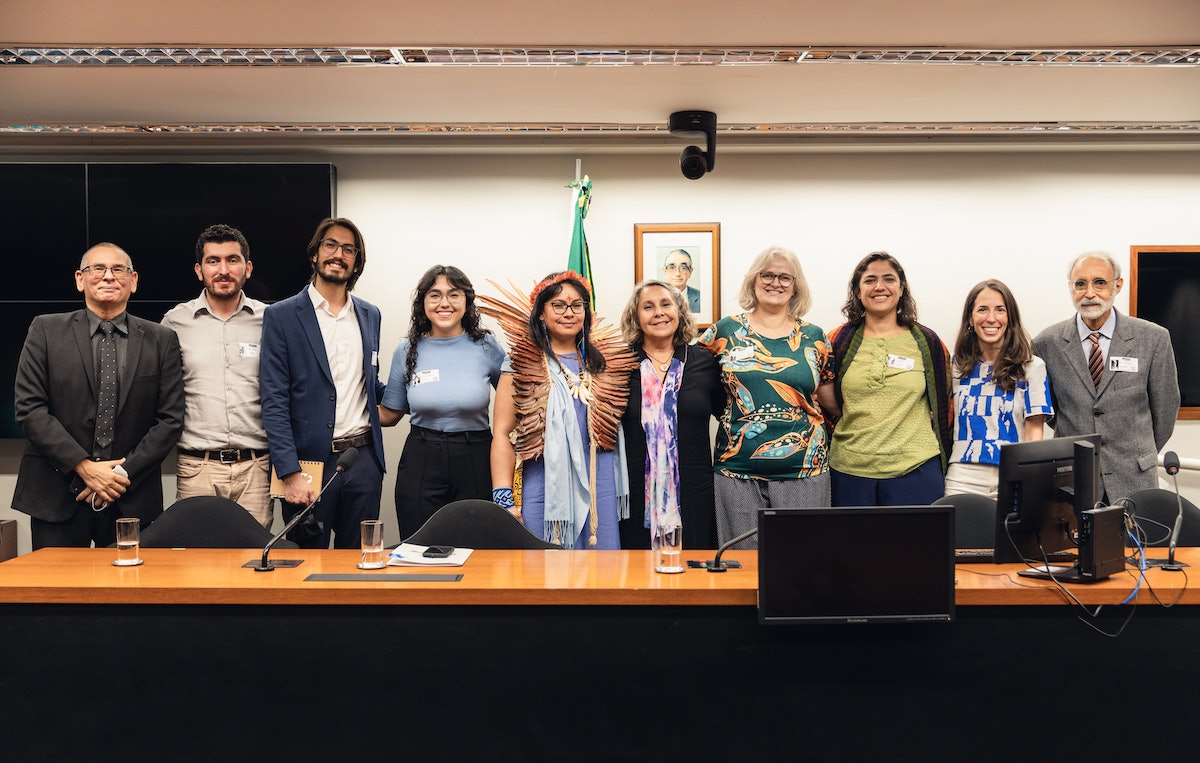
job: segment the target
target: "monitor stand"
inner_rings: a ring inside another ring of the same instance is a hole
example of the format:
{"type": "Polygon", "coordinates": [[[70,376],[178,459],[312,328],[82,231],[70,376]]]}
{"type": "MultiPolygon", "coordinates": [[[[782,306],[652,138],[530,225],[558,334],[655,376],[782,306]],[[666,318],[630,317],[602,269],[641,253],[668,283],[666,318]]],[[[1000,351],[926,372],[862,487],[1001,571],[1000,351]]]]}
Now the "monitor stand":
{"type": "Polygon", "coordinates": [[[1060,568],[1061,571],[1049,571],[1055,569],[1055,565],[1049,565],[1049,570],[1045,564],[1034,568],[1019,571],[1018,575],[1023,577],[1042,580],[1050,580],[1061,583],[1094,583],[1107,578],[1108,574],[1102,577],[1084,576],[1081,569],[1078,565],[1068,568],[1060,568]]]}

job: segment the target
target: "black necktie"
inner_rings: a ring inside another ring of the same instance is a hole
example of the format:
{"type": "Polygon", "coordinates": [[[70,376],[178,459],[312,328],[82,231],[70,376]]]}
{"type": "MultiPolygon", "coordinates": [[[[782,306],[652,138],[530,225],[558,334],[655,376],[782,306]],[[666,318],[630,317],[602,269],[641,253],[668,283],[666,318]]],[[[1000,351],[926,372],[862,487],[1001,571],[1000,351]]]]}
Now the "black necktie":
{"type": "Polygon", "coordinates": [[[107,457],[114,438],[115,418],[118,394],[117,354],[116,339],[114,332],[115,327],[111,321],[102,321],[100,325],[101,336],[98,345],[97,379],[98,383],[96,424],[95,435],[96,457],[107,457]]]}

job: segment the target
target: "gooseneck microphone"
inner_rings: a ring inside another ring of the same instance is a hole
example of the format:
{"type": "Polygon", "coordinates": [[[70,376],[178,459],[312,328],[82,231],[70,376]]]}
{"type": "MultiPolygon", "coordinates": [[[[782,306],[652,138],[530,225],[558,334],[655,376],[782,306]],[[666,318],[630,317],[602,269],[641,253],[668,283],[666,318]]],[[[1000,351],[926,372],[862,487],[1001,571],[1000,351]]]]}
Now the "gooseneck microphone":
{"type": "Polygon", "coordinates": [[[257,564],[253,562],[247,563],[259,572],[272,571],[277,567],[293,567],[298,566],[304,561],[294,559],[270,561],[269,554],[274,546],[309,514],[326,490],[338,476],[353,467],[359,456],[358,449],[352,447],[342,453],[337,462],[334,473],[326,482],[314,500],[292,518],[279,533],[272,537],[263,550],[261,559],[257,564]]]}
{"type": "Polygon", "coordinates": [[[706,561],[705,566],[708,572],[719,573],[727,572],[728,567],[722,560],[722,556],[726,550],[740,542],[754,536],[758,533],[758,528],[754,528],[739,535],[729,540],[718,549],[713,560],[706,561]]]}
{"type": "Polygon", "coordinates": [[[1164,454],[1163,461],[1164,468],[1167,474],[1173,477],[1175,494],[1177,499],[1178,513],[1169,539],[1169,554],[1167,560],[1147,560],[1146,565],[1170,571],[1181,571],[1188,564],[1176,561],[1175,556],[1177,543],[1181,530],[1183,515],[1183,507],[1181,495],[1179,491],[1177,474],[1180,468],[1180,461],[1178,455],[1171,450],[1164,454]]]}

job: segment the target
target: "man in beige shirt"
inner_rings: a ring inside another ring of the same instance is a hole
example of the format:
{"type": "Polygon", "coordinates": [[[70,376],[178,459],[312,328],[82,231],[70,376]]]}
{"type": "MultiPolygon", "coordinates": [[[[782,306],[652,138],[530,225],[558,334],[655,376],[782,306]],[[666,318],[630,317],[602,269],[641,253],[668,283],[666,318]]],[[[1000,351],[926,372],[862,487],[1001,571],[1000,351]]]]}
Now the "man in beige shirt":
{"type": "Polygon", "coordinates": [[[195,496],[220,496],[239,503],[266,528],[271,528],[275,514],[269,491],[269,460],[266,435],[262,425],[258,381],[259,353],[265,304],[246,295],[243,288],[253,269],[247,240],[238,229],[219,224],[207,227],[197,239],[195,273],[204,286],[201,295],[170,310],[161,322],[179,335],[182,354],[186,415],[177,453],[177,499],[195,496]]]}

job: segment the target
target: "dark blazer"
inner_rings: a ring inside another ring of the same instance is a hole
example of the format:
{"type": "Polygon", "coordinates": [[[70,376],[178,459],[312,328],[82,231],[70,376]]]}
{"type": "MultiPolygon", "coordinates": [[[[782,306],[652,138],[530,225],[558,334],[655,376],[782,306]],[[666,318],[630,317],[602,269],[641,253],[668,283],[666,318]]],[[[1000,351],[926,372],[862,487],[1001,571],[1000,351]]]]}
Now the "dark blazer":
{"type": "Polygon", "coordinates": [[[1140,489],[1157,487],[1157,454],[1171,437],[1181,401],[1176,364],[1169,332],[1157,324],[1118,313],[1107,358],[1129,357],[1138,359],[1138,372],[1120,372],[1104,368],[1098,391],[1092,381],[1074,317],[1046,328],[1034,340],[1034,352],[1046,363],[1055,414],[1050,423],[1058,437],[1097,433],[1101,434],[1101,466],[1103,487],[1111,503],[1140,489]]]}
{"type": "MultiPolygon", "coordinates": [[[[16,419],[28,439],[20,464],[12,508],[44,521],[66,522],[81,505],[74,498],[86,485],[73,471],[76,464],[92,455],[96,409],[95,371],[86,309],[68,313],[39,316],[31,323],[16,372],[14,396],[16,419]]],[[[113,458],[122,458],[132,484],[116,504],[122,514],[149,522],[162,512],[163,503],[160,464],[180,437],[184,415],[181,356],[177,335],[168,328],[127,314],[128,340],[112,449],[113,458]]]]}
{"type": "MultiPolygon", "coordinates": [[[[683,376],[677,402],[677,431],[680,477],[680,507],[683,526],[683,544],[685,549],[713,549],[717,545],[711,424],[713,418],[720,415],[726,404],[725,389],[721,382],[719,365],[710,351],[698,345],[676,347],[675,357],[684,360],[683,376]]],[[[641,421],[641,370],[634,370],[630,376],[628,402],[622,419],[630,492],[630,519],[620,521],[621,548],[650,548],[649,532],[645,527],[645,478],[646,440],[641,421]]],[[[646,356],[639,346],[636,350],[640,362],[646,356]]]]}
{"type": "MultiPolygon", "coordinates": [[[[323,461],[330,455],[335,421],[336,393],[323,339],[306,285],[298,294],[267,307],[264,316],[259,378],[263,425],[267,435],[272,464],[280,478],[300,470],[299,460],[323,461]]],[[[367,406],[373,437],[373,451],[381,472],[385,471],[383,444],[377,406],[386,387],[379,379],[378,355],[381,315],[378,308],[359,298],[351,296],[363,343],[363,373],[367,388],[367,406]]]]}

